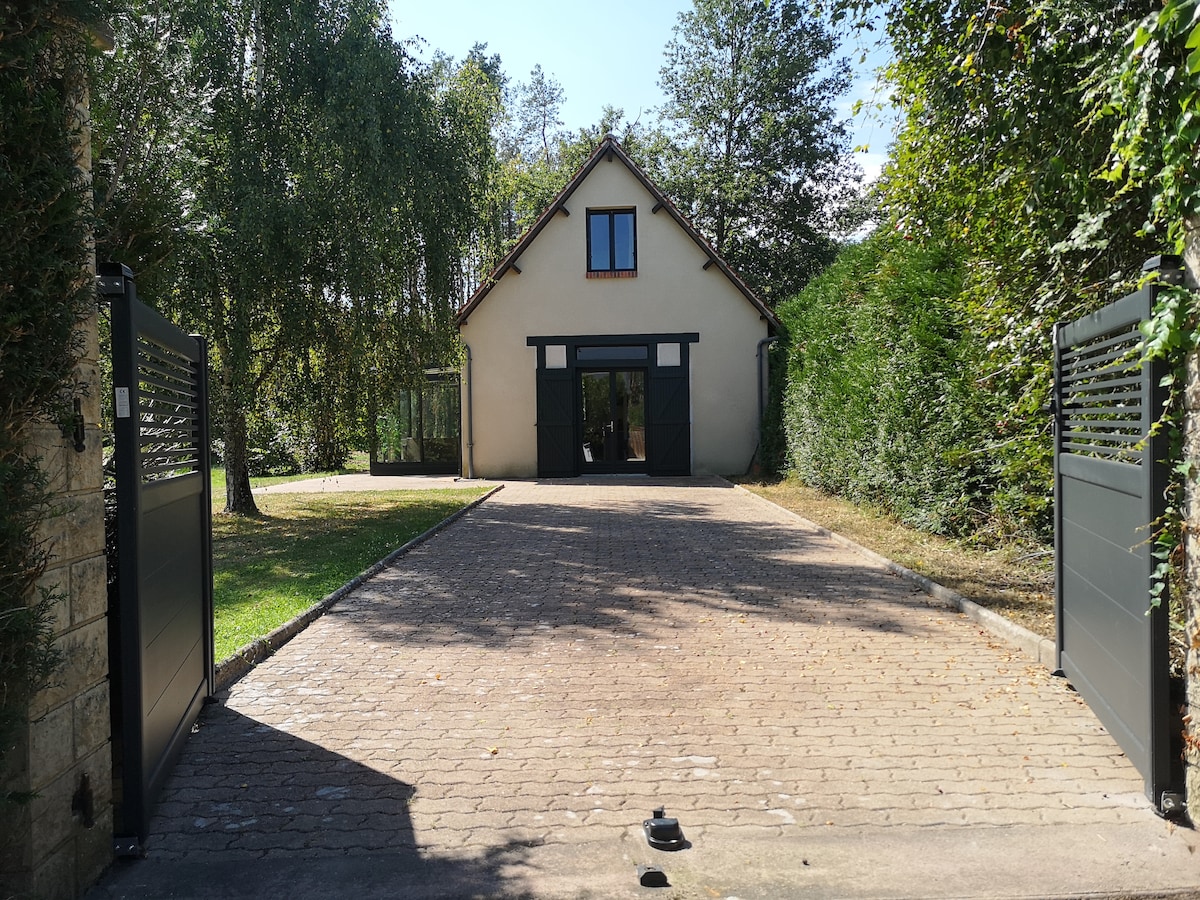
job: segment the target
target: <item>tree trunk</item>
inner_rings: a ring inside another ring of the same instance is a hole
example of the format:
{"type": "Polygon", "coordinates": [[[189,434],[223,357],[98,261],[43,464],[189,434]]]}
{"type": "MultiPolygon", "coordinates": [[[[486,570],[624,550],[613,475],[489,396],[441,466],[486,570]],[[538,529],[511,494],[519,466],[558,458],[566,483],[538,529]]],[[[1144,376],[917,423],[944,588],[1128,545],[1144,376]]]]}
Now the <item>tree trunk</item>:
{"type": "Polygon", "coordinates": [[[245,412],[227,401],[224,418],[225,432],[226,498],[225,513],[246,516],[260,516],[250,485],[247,462],[247,450],[248,440],[245,412]]]}

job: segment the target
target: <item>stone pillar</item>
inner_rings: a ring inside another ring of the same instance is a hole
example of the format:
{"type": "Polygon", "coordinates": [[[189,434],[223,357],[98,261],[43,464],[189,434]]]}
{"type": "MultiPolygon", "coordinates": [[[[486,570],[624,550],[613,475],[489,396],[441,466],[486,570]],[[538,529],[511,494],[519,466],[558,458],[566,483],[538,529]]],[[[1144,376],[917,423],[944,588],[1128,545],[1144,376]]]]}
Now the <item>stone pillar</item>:
{"type": "MultiPolygon", "coordinates": [[[[1184,545],[1185,557],[1184,600],[1187,613],[1187,637],[1188,649],[1185,668],[1186,688],[1190,714],[1185,717],[1185,787],[1189,816],[1193,822],[1200,822],[1200,354],[1194,354],[1188,359],[1185,403],[1184,456],[1193,466],[1186,480],[1184,545]]],[[[1200,287],[1200,222],[1189,230],[1184,259],[1188,287],[1195,291],[1200,287]]]]}
{"type": "MultiPolygon", "coordinates": [[[[0,760],[0,785],[33,797],[27,804],[0,806],[0,897],[29,895],[46,900],[73,900],[97,879],[111,861],[113,823],[110,707],[108,681],[107,601],[100,407],[101,390],[97,315],[80,322],[81,350],[73,375],[82,390],[83,450],[76,451],[76,437],[46,423],[28,434],[28,455],[39,458],[55,500],[55,510],[41,525],[39,535],[53,555],[40,585],[54,597],[53,618],[57,646],[64,660],[45,689],[31,699],[17,748],[0,760]]],[[[79,166],[89,174],[91,158],[85,91],[76,109],[80,124],[79,166]]],[[[94,277],[94,259],[83,276],[94,277]]]]}
{"type": "Polygon", "coordinates": [[[57,499],[57,513],[42,525],[41,533],[54,554],[41,586],[53,592],[56,644],[64,658],[49,687],[35,696],[30,704],[25,741],[13,755],[25,789],[35,797],[19,811],[18,834],[24,833],[17,877],[38,898],[76,898],[100,875],[112,859],[112,773],[110,743],[106,575],[96,325],[95,315],[83,325],[88,347],[75,372],[79,381],[89,387],[84,404],[85,450],[79,454],[56,427],[46,426],[30,437],[31,452],[39,455],[57,499]]]}

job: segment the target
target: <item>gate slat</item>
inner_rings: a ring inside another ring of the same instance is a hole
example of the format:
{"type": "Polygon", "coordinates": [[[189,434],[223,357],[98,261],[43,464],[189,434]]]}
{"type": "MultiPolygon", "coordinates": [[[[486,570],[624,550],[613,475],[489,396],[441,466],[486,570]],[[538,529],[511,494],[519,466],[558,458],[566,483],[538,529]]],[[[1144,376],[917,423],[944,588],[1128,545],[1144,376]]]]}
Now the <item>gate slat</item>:
{"type": "Polygon", "coordinates": [[[1065,365],[1069,366],[1072,361],[1080,356],[1084,356],[1095,351],[1104,349],[1127,342],[1132,338],[1140,339],[1140,330],[1130,329],[1112,337],[1099,341],[1093,341],[1077,349],[1065,349],[1061,355],[1065,365]]]}

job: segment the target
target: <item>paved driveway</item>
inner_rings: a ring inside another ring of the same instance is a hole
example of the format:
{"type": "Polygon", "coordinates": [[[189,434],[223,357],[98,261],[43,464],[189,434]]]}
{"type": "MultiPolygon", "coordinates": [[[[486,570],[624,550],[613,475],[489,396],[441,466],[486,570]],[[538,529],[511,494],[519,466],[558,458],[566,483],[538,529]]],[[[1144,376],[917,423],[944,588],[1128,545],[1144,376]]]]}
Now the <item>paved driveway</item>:
{"type": "Polygon", "coordinates": [[[145,860],[118,867],[95,896],[320,896],[1041,897],[1200,886],[1196,835],[1157,819],[1143,795],[1141,778],[1070,687],[962,617],[766,501],[716,480],[609,480],[512,484],[349,596],[231,689],[225,702],[207,709],[163,795],[145,860]],[[659,805],[678,818],[692,847],[672,854],[649,849],[641,823],[659,805]],[[673,886],[655,890],[638,885],[636,865],[658,865],[673,886]]]}

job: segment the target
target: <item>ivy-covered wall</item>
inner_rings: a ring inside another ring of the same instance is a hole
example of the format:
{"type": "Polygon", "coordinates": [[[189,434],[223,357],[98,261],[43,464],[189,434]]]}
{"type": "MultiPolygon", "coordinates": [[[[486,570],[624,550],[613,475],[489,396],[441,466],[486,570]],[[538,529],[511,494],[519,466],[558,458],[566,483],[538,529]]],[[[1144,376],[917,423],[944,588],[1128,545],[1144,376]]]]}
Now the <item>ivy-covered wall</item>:
{"type": "Polygon", "coordinates": [[[112,859],[110,734],[97,333],[88,222],[90,188],[85,63],[92,32],[79,23],[93,20],[94,10],[80,3],[33,0],[5,6],[0,16],[0,250],[0,802],[0,897],[77,898],[112,859]]]}

